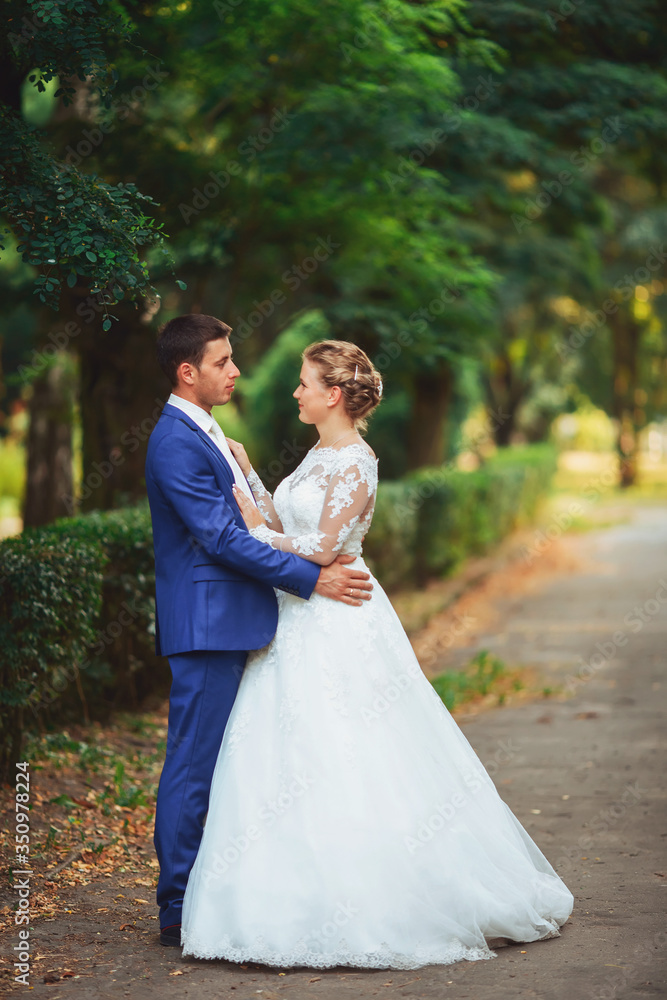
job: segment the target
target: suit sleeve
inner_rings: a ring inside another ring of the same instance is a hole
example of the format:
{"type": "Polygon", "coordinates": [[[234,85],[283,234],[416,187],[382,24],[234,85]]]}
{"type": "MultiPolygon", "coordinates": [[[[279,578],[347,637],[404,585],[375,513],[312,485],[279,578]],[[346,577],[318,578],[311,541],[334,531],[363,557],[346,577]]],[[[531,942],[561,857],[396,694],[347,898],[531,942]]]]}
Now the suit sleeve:
{"type": "Polygon", "coordinates": [[[319,573],[318,567],[298,556],[274,550],[252,537],[246,529],[238,526],[231,508],[218,486],[205,453],[199,448],[191,447],[171,435],[162,439],[157,446],[151,471],[156,484],[164,497],[186,525],[193,548],[197,548],[208,558],[270,585],[308,599],[314,590],[319,573]]]}

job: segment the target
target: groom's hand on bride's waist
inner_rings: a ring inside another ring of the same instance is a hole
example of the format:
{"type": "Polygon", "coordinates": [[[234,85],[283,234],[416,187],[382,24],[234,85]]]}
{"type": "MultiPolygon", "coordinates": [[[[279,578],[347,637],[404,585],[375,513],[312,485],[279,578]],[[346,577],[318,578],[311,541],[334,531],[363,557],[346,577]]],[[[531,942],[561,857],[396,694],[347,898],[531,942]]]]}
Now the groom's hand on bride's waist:
{"type": "Polygon", "coordinates": [[[356,557],[351,555],[339,555],[329,566],[322,566],[315,589],[316,593],[353,606],[361,606],[363,602],[370,599],[373,586],[370,580],[370,574],[363,571],[350,569],[345,564],[355,561],[356,557]]]}

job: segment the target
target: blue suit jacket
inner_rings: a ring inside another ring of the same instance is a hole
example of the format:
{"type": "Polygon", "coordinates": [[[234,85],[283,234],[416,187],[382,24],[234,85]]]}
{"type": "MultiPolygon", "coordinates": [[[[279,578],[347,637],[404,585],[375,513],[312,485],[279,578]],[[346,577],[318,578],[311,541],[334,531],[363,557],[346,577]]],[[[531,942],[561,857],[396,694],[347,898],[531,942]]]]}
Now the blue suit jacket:
{"type": "Polygon", "coordinates": [[[156,574],[156,652],[164,656],[197,650],[249,650],[263,647],[273,638],[277,626],[278,610],[274,587],[307,599],[314,590],[321,567],[290,553],[276,550],[250,536],[232,493],[234,479],[232,469],[210,437],[179,409],[167,403],[149,440],[146,463],[146,482],[153,527],[156,574]]]}

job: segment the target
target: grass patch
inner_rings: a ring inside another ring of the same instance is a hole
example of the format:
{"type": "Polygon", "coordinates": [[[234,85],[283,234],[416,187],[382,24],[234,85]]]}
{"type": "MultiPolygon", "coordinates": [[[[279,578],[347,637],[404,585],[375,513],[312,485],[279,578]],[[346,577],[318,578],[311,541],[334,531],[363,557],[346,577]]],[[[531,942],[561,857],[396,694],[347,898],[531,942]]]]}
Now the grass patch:
{"type": "Polygon", "coordinates": [[[467,703],[485,701],[491,704],[499,705],[504,703],[509,695],[524,689],[524,683],[518,669],[510,669],[497,657],[484,650],[478,653],[463,670],[444,672],[432,680],[432,685],[449,710],[453,711],[467,703]]]}
{"type": "Polygon", "coordinates": [[[592,531],[597,531],[615,527],[622,524],[627,524],[631,522],[629,511],[619,512],[614,516],[612,512],[606,515],[601,510],[598,517],[574,517],[568,526],[567,532],[583,534],[592,531]]]}

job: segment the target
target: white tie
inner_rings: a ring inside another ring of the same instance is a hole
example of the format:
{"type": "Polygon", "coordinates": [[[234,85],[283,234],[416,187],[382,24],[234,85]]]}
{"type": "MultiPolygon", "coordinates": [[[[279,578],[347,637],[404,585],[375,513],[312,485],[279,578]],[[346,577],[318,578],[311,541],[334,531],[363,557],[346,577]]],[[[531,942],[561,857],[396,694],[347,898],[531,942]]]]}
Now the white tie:
{"type": "Polygon", "coordinates": [[[254,497],[247,481],[231,450],[224,434],[217,422],[214,418],[208,434],[214,441],[232,469],[235,481],[238,487],[254,502],[254,497]]]}

